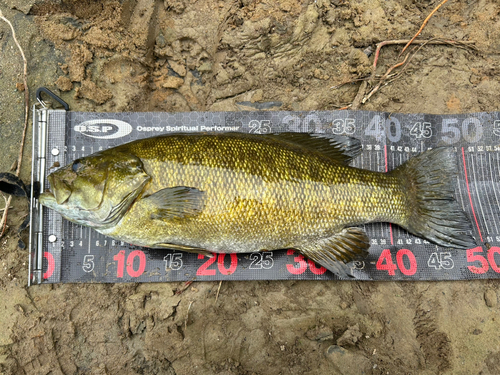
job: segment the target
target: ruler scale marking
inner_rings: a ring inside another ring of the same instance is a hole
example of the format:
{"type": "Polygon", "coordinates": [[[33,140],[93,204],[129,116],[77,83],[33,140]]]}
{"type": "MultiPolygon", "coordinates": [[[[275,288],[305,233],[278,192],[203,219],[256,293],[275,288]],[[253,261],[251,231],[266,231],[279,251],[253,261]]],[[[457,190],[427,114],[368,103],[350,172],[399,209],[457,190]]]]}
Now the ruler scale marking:
{"type": "Polygon", "coordinates": [[[499,232],[496,221],[494,218],[495,217],[495,213],[493,209],[492,199],[490,191],[490,185],[492,190],[492,187],[493,181],[490,181],[490,183],[488,183],[485,176],[484,159],[486,156],[486,154],[482,154],[483,157],[480,158],[481,169],[482,175],[482,183],[484,186],[486,197],[488,204],[489,211],[491,212],[491,215],[487,215],[492,218],[494,219],[490,221],[492,221],[495,228],[495,234],[498,234],[499,232]]]}
{"type": "Polygon", "coordinates": [[[483,222],[486,229],[486,233],[489,234],[490,232],[486,219],[483,208],[483,203],[482,205],[481,197],[485,194],[481,194],[477,184],[478,179],[476,175],[475,166],[473,155],[474,154],[470,153],[470,157],[471,161],[469,165],[471,165],[472,169],[472,181],[473,181],[476,194],[475,195],[476,197],[483,222]]]}

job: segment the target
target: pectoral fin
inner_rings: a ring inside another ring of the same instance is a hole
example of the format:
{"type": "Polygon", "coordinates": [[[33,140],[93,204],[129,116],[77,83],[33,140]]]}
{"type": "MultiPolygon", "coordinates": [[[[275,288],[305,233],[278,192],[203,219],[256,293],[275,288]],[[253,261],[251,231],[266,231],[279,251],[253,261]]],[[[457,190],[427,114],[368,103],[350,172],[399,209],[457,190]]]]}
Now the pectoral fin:
{"type": "Polygon", "coordinates": [[[339,233],[331,237],[323,239],[317,241],[301,247],[297,249],[304,255],[315,262],[326,268],[330,271],[341,277],[353,277],[347,263],[364,258],[368,255],[369,240],[365,232],[359,228],[345,228],[339,233]]]}
{"type": "Polygon", "coordinates": [[[151,218],[159,220],[168,220],[176,218],[184,218],[194,216],[198,214],[203,210],[204,204],[203,200],[204,196],[204,192],[192,187],[179,186],[175,187],[167,188],[158,191],[144,199],[144,203],[148,206],[151,211],[151,218]]]}
{"type": "Polygon", "coordinates": [[[156,244],[152,247],[157,248],[162,248],[192,253],[201,254],[209,258],[213,258],[214,254],[208,250],[202,248],[198,248],[189,246],[181,245],[166,243],[158,243],[160,244],[156,244]]]}

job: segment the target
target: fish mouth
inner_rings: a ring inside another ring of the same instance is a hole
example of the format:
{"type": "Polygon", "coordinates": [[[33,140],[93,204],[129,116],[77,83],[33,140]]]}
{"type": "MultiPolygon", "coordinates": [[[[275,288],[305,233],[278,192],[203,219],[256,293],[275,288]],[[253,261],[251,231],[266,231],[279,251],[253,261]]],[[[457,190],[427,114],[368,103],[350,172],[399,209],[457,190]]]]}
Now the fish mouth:
{"type": "Polygon", "coordinates": [[[65,181],[58,179],[52,174],[48,176],[48,180],[51,188],[45,190],[45,192],[40,195],[39,200],[43,205],[53,204],[61,205],[67,202],[72,193],[70,188],[65,181]]]}
{"type": "Polygon", "coordinates": [[[46,190],[45,192],[41,193],[38,199],[40,203],[41,204],[48,207],[54,207],[57,203],[56,199],[54,195],[50,190],[46,190]]]}

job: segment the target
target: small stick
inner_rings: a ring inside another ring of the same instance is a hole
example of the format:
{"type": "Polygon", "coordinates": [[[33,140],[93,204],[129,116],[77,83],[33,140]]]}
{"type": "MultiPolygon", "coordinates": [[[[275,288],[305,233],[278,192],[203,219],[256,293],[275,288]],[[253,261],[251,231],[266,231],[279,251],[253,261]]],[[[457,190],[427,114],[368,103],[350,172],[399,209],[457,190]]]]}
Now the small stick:
{"type": "Polygon", "coordinates": [[[384,81],[391,72],[394,69],[405,64],[410,54],[408,53],[402,62],[396,64],[389,68],[385,74],[382,77],[377,85],[370,92],[367,96],[363,98],[362,102],[363,104],[380,88],[384,81]]]}
{"type": "Polygon", "coordinates": [[[374,56],[374,61],[372,67],[372,78],[373,78],[377,64],[380,53],[381,47],[388,45],[396,45],[403,44],[407,45],[411,42],[415,44],[435,44],[440,45],[447,44],[454,45],[461,44],[466,45],[474,42],[462,42],[451,40],[431,39],[429,40],[389,40],[378,43],[374,56]]]}
{"type": "Polygon", "coordinates": [[[187,311],[185,322],[185,330],[184,328],[185,332],[187,328],[187,324],[189,316],[189,312],[194,301],[190,301],[187,311]]]}
{"type": "Polygon", "coordinates": [[[431,39],[420,44],[418,48],[415,46],[412,51],[416,51],[412,54],[408,53],[405,58],[403,62],[396,64],[388,69],[386,73],[380,78],[379,83],[368,95],[367,97],[363,98],[363,104],[379,89],[384,81],[389,77],[392,70],[402,65],[404,65],[402,69],[396,74],[393,79],[386,83],[387,84],[395,80],[403,73],[419,50],[423,48],[427,44],[431,44],[434,40],[431,39]]]}
{"type": "Polygon", "coordinates": [[[23,78],[25,102],[25,116],[24,129],[22,137],[21,146],[16,169],[16,176],[19,176],[22,162],[23,151],[24,147],[26,133],[28,124],[29,114],[29,90],[27,82],[27,61],[24,52],[17,39],[16,34],[14,28],[12,24],[8,19],[4,17],[2,12],[0,9],[0,18],[4,21],[9,25],[12,32],[12,36],[14,41],[20,52],[23,60],[23,78]]]}
{"type": "MultiPolygon", "coordinates": [[[[399,78],[401,75],[406,69],[410,64],[411,60],[413,59],[420,49],[421,49],[428,43],[422,43],[418,48],[414,47],[415,52],[410,56],[407,62],[398,73],[395,73],[392,78],[387,84],[392,82],[399,78]]],[[[390,77],[391,76],[385,76],[386,79],[390,77]]],[[[428,41],[431,42],[432,40],[428,41]]]]}
{"type": "MultiPolygon", "coordinates": [[[[376,50],[374,54],[374,59],[372,67],[372,71],[370,76],[368,80],[371,84],[375,78],[377,64],[380,54],[381,49],[383,46],[390,45],[408,44],[409,40],[391,40],[383,41],[377,44],[376,50]]],[[[423,45],[429,44],[436,45],[449,45],[466,47],[475,42],[448,40],[432,39],[430,40],[415,40],[411,43],[423,45]]],[[[367,80],[363,81],[353,102],[351,108],[354,109],[358,109],[365,95],[365,92],[368,85],[367,80]]]]}
{"type": "Polygon", "coordinates": [[[0,234],[0,238],[2,237],[5,231],[7,226],[6,224],[8,209],[9,209],[12,198],[12,196],[10,196],[7,198],[2,194],[3,197],[5,201],[5,206],[4,211],[2,217],[0,221],[0,226],[1,230],[0,234]]]}
{"type": "Polygon", "coordinates": [[[191,279],[190,281],[186,281],[182,287],[175,292],[175,295],[179,295],[183,293],[193,282],[191,279]]]}
{"type": "MultiPolygon", "coordinates": [[[[4,21],[9,25],[12,32],[13,39],[19,50],[21,54],[23,61],[24,72],[23,76],[25,103],[25,117],[24,126],[18,159],[17,161],[16,176],[19,177],[21,169],[22,160],[26,135],[28,125],[29,113],[29,91],[27,81],[27,61],[24,52],[17,39],[15,31],[13,26],[11,22],[6,18],[4,16],[0,9],[0,19],[4,21]]],[[[2,217],[0,221],[0,228],[2,228],[0,233],[0,237],[2,237],[4,233],[6,228],[7,218],[8,211],[12,197],[10,196],[7,201],[2,217]]]]}
{"type": "Polygon", "coordinates": [[[368,80],[367,82],[366,80],[362,82],[354,100],[353,101],[351,107],[351,109],[356,110],[358,109],[365,94],[365,92],[368,86],[368,80]]]}
{"type": "Polygon", "coordinates": [[[216,296],[215,303],[217,303],[218,298],[222,283],[222,279],[219,284],[219,285],[216,296]]]}
{"type": "Polygon", "coordinates": [[[445,4],[448,0],[443,0],[438,6],[434,8],[434,9],[425,19],[420,28],[410,41],[408,42],[400,53],[399,56],[401,56],[408,47],[420,34],[430,19],[437,11],[441,6],[445,4]]]}
{"type": "Polygon", "coordinates": [[[365,77],[361,78],[355,79],[347,81],[346,81],[334,86],[331,86],[330,89],[338,89],[343,86],[349,84],[361,81],[365,81],[367,78],[368,77],[365,77]]]}

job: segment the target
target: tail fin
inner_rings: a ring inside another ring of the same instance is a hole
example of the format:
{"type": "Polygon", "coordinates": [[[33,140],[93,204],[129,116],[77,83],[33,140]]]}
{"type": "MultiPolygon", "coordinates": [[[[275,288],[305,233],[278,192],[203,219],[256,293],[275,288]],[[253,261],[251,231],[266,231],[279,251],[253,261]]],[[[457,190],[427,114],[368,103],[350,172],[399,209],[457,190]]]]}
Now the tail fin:
{"type": "Polygon", "coordinates": [[[473,238],[470,234],[472,229],[470,221],[460,207],[454,197],[454,184],[457,173],[457,164],[456,157],[451,148],[439,147],[425,152],[413,158],[390,173],[393,176],[399,179],[407,192],[408,212],[406,223],[401,225],[410,232],[442,246],[463,249],[471,248],[477,246],[473,238]]]}

